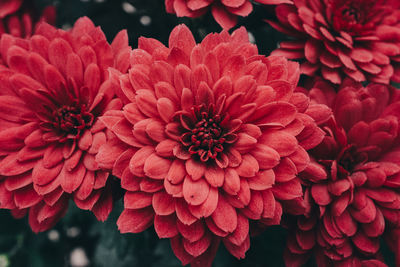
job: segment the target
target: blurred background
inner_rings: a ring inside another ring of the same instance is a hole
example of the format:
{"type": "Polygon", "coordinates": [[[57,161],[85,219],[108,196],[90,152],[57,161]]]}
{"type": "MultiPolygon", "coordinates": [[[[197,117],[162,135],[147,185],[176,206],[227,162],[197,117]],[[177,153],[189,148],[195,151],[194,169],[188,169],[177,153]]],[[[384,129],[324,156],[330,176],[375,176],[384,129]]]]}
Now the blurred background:
{"type": "MultiPolygon", "coordinates": [[[[117,229],[116,222],[123,206],[121,198],[117,203],[112,213],[107,221],[103,223],[97,221],[93,215],[88,212],[80,210],[71,202],[68,213],[52,230],[38,234],[33,233],[28,226],[27,219],[15,220],[8,211],[0,210],[0,267],[70,267],[87,267],[91,266],[108,267],[148,267],[152,266],[171,267],[178,267],[182,265],[173,254],[167,240],[159,240],[152,228],[140,234],[120,234],[117,229]]],[[[210,14],[198,19],[178,18],[165,12],[164,0],[60,0],[56,1],[48,0],[34,0],[38,9],[54,3],[57,9],[57,26],[67,30],[72,26],[75,20],[82,16],[87,16],[100,26],[110,41],[121,29],[127,29],[130,39],[130,43],[135,49],[139,36],[156,38],[167,45],[169,32],[178,24],[183,23],[190,27],[198,42],[210,32],[219,32],[222,28],[212,19],[210,14]]],[[[254,267],[277,267],[284,266],[282,258],[286,236],[285,231],[280,227],[271,227],[262,234],[254,238],[244,260],[238,260],[231,256],[221,245],[213,265],[215,267],[249,266],[254,267]]],[[[269,8],[255,5],[253,13],[247,18],[240,18],[238,27],[245,26],[249,32],[250,40],[257,45],[261,54],[268,55],[285,36],[277,32],[267,25],[264,20],[273,16],[273,10],[269,8]]],[[[387,253],[386,257],[393,263],[393,255],[387,253]]],[[[307,266],[316,266],[311,261],[307,266]]]]}

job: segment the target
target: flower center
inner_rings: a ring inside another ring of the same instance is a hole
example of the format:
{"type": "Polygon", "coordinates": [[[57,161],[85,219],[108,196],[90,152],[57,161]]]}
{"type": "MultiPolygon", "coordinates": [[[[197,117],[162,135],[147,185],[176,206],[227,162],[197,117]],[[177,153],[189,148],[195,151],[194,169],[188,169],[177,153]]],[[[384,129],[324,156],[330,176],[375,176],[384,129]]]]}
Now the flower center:
{"type": "Polygon", "coordinates": [[[52,115],[54,119],[51,125],[62,134],[64,134],[69,139],[76,139],[80,137],[83,130],[88,128],[93,125],[94,118],[93,114],[92,114],[86,110],[86,105],[84,104],[82,105],[76,102],[71,105],[65,105],[53,111],[52,115]]]}
{"type": "Polygon", "coordinates": [[[385,8],[384,4],[385,0],[336,0],[331,7],[333,11],[332,21],[333,23],[333,27],[337,32],[344,31],[352,35],[361,34],[366,31],[372,30],[375,26],[378,21],[383,17],[383,14],[387,8],[385,8]]]}
{"type": "Polygon", "coordinates": [[[337,161],[338,165],[348,172],[352,172],[356,164],[359,163],[359,159],[358,161],[357,156],[356,147],[353,145],[349,145],[343,149],[339,154],[337,161]]]}
{"type": "Polygon", "coordinates": [[[186,121],[183,126],[187,130],[180,137],[181,142],[187,149],[190,154],[199,158],[202,162],[206,162],[212,159],[216,159],[223,152],[227,145],[231,144],[236,141],[237,135],[233,133],[230,133],[226,127],[224,127],[226,122],[220,114],[215,114],[214,104],[207,107],[203,104],[201,105],[192,107],[190,116],[181,117],[181,121],[186,121]]]}

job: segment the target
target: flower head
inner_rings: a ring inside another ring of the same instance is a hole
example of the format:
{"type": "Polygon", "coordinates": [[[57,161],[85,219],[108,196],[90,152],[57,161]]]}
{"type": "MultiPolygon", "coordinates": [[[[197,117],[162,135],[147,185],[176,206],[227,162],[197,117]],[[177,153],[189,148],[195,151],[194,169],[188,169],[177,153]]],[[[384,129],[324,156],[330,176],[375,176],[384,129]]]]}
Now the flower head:
{"type": "Polygon", "coordinates": [[[6,66],[0,70],[2,81],[0,93],[0,175],[1,207],[13,210],[15,214],[21,214],[23,210],[29,210],[29,221],[34,232],[48,229],[62,216],[66,209],[70,198],[82,209],[92,210],[99,220],[105,220],[112,207],[112,199],[108,181],[109,173],[100,169],[94,159],[101,144],[106,142],[108,135],[104,125],[97,119],[107,110],[121,108],[120,100],[113,99],[115,85],[108,77],[108,68],[113,67],[123,72],[127,70],[130,61],[126,57],[129,53],[128,39],[125,31],[120,32],[110,46],[102,31],[87,18],[80,18],[69,32],[59,30],[45,23],[40,24],[35,35],[26,39],[20,39],[4,33],[0,40],[1,48],[0,54],[6,66]]]}
{"type": "Polygon", "coordinates": [[[400,50],[400,2],[393,0],[361,0],[305,1],[294,1],[294,5],[279,5],[276,9],[276,13],[279,23],[269,21],[273,27],[296,38],[292,41],[282,42],[279,48],[273,54],[286,56],[293,59],[302,59],[301,72],[314,77],[320,71],[323,78],[338,85],[346,75],[359,82],[367,80],[375,82],[388,84],[391,80],[400,82],[400,66],[399,62],[400,50]]]}
{"type": "Polygon", "coordinates": [[[400,186],[399,182],[400,172],[400,127],[400,96],[394,87],[378,84],[371,84],[365,87],[360,84],[346,80],[338,92],[324,82],[318,81],[310,92],[311,101],[328,105],[333,109],[333,118],[323,126],[327,134],[321,144],[310,151],[311,163],[300,175],[304,183],[307,214],[298,218],[292,229],[294,235],[289,235],[288,248],[285,258],[288,266],[298,266],[314,253],[320,265],[329,266],[331,262],[337,265],[367,266],[367,263],[383,266],[379,252],[381,237],[386,230],[400,225],[400,186]]]}
{"type": "Polygon", "coordinates": [[[140,232],[154,223],[155,230],[160,238],[171,238],[172,249],[183,264],[210,265],[220,241],[236,258],[243,258],[249,247],[249,220],[260,221],[266,224],[279,224],[283,206],[302,197],[301,186],[296,174],[305,168],[309,160],[306,150],[316,146],[323,138],[324,132],[318,128],[312,116],[318,114],[321,120],[330,115],[329,109],[322,105],[311,105],[304,94],[293,92],[299,77],[298,64],[279,57],[266,57],[258,55],[257,48],[249,42],[247,32],[242,28],[230,35],[226,32],[209,35],[198,45],[186,26],[181,25],[172,30],[168,48],[153,39],[139,38],[139,48],[132,52],[130,73],[120,76],[121,91],[117,93],[125,104],[122,111],[109,111],[100,119],[117,136],[101,147],[96,159],[100,166],[113,169],[113,174],[121,178],[121,186],[127,190],[124,199],[125,208],[117,223],[121,232],[140,232]]]}
{"type": "MultiPolygon", "coordinates": [[[[237,24],[237,16],[246,17],[251,13],[253,9],[252,3],[248,0],[165,0],[166,9],[168,13],[176,14],[179,17],[198,17],[203,15],[211,9],[212,15],[220,26],[224,29],[229,29],[233,27],[237,24]]],[[[292,3],[292,0],[256,0],[254,1],[263,4],[273,5],[285,3],[292,3]]]]}
{"type": "Polygon", "coordinates": [[[0,36],[4,33],[8,33],[17,37],[25,38],[31,36],[33,32],[35,25],[40,21],[44,21],[50,24],[55,24],[55,9],[52,5],[44,9],[41,16],[38,11],[33,5],[31,0],[5,0],[0,2],[0,36]]]}

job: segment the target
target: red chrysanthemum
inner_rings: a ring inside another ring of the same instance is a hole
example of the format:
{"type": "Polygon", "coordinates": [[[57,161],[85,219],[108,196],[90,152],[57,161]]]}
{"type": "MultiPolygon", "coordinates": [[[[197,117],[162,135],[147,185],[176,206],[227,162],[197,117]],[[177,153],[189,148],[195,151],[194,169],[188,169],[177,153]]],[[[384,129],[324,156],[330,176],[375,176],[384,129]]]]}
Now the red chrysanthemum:
{"type": "Polygon", "coordinates": [[[45,23],[40,24],[35,34],[29,39],[20,39],[4,33],[0,41],[0,54],[6,65],[0,72],[1,81],[0,88],[0,207],[10,209],[17,215],[22,215],[29,208],[29,219],[32,229],[37,232],[48,229],[62,216],[68,205],[68,201],[71,197],[78,207],[92,211],[99,220],[105,220],[112,207],[112,196],[107,181],[109,173],[100,169],[94,159],[99,148],[108,138],[105,126],[96,119],[107,110],[121,108],[121,102],[117,99],[112,100],[115,85],[108,77],[108,68],[113,67],[125,72],[129,65],[129,53],[128,38],[125,31],[121,31],[110,45],[99,27],[95,27],[88,18],[80,18],[70,32],[59,30],[45,23]]]}
{"type": "Polygon", "coordinates": [[[295,38],[295,40],[280,43],[280,47],[272,54],[285,56],[292,59],[303,59],[301,66],[302,73],[313,76],[320,72],[325,79],[337,84],[341,83],[344,77],[349,76],[356,81],[370,81],[388,84],[390,80],[400,82],[400,2],[396,0],[334,0],[330,1],[316,0],[307,1],[301,0],[296,0],[293,5],[279,5],[276,9],[276,13],[279,23],[268,21],[274,28],[295,38]]]}
{"type": "MultiPolygon", "coordinates": [[[[252,3],[248,0],[165,0],[166,9],[168,13],[176,14],[179,17],[198,17],[203,15],[211,9],[212,15],[220,26],[224,29],[229,29],[233,27],[237,24],[237,16],[246,17],[251,13],[253,9],[252,3]]],[[[292,3],[292,0],[253,0],[256,2],[268,5],[275,5],[285,3],[292,3]]]]}
{"type": "MultiPolygon", "coordinates": [[[[171,238],[171,247],[183,264],[210,266],[220,240],[236,258],[243,258],[249,247],[249,220],[261,221],[266,224],[278,224],[282,213],[282,204],[302,197],[301,183],[295,175],[304,169],[309,161],[306,150],[315,146],[323,139],[324,133],[317,126],[311,115],[321,120],[330,116],[330,110],[324,105],[310,105],[305,94],[292,92],[299,78],[298,64],[279,57],[265,57],[258,54],[256,46],[249,43],[247,31],[243,27],[230,35],[226,32],[208,35],[198,46],[187,26],[179,25],[170,34],[169,49],[155,39],[139,38],[139,48],[132,52],[130,73],[120,76],[121,89],[119,93],[125,104],[123,111],[109,111],[100,119],[118,137],[101,147],[96,158],[100,166],[113,169],[113,174],[121,179],[121,186],[127,190],[124,200],[125,208],[118,221],[120,232],[140,232],[154,223],[155,230],[160,238],[171,238]]],[[[302,206],[296,211],[302,213],[302,206]]]]}
{"type": "Polygon", "coordinates": [[[26,38],[32,35],[36,23],[40,21],[44,21],[50,24],[55,24],[55,10],[54,6],[50,6],[44,9],[41,16],[37,11],[33,4],[31,0],[2,0],[0,3],[0,36],[4,33],[8,33],[14,36],[19,37],[26,38]]]}
{"type": "Polygon", "coordinates": [[[330,106],[333,111],[333,116],[324,126],[327,135],[319,146],[310,151],[311,163],[300,175],[304,184],[307,209],[306,215],[298,218],[292,229],[294,233],[289,236],[285,258],[287,266],[298,266],[305,262],[311,254],[315,254],[319,266],[385,266],[379,254],[380,238],[388,227],[399,227],[400,221],[400,94],[395,88],[380,84],[371,84],[365,87],[347,79],[337,93],[326,82],[317,81],[310,93],[311,101],[330,106]]]}

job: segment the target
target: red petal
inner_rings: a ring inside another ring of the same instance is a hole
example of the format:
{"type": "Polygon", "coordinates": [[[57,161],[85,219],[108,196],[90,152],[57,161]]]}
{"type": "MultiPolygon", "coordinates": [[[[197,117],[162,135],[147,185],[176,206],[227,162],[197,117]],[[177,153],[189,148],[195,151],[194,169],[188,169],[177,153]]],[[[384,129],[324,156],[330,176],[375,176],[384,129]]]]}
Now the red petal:
{"type": "Polygon", "coordinates": [[[167,175],[165,178],[173,184],[177,184],[181,183],[186,175],[186,172],[184,162],[181,160],[177,159],[173,161],[171,165],[167,175]]]}
{"type": "Polygon", "coordinates": [[[236,168],[236,170],[239,176],[246,177],[252,177],[259,171],[259,167],[258,162],[254,157],[249,154],[245,154],[247,155],[242,156],[242,161],[239,167],[236,168]]]}
{"type": "Polygon", "coordinates": [[[96,217],[96,219],[102,222],[104,222],[108,217],[113,207],[113,199],[111,190],[108,186],[102,193],[99,200],[97,201],[91,210],[96,217]]]}
{"type": "Polygon", "coordinates": [[[190,254],[195,257],[197,257],[203,254],[209,247],[212,241],[211,236],[208,234],[204,236],[199,240],[194,242],[189,242],[188,240],[184,239],[183,240],[183,244],[186,251],[190,254]]]}
{"type": "Polygon", "coordinates": [[[192,159],[190,159],[186,161],[186,165],[185,163],[187,173],[190,175],[193,180],[197,180],[204,176],[206,166],[202,163],[200,163],[192,159]]]}
{"type": "Polygon", "coordinates": [[[196,42],[191,32],[188,27],[183,24],[176,26],[172,31],[169,38],[169,48],[172,49],[173,47],[177,47],[183,51],[188,55],[190,55],[192,50],[196,44],[196,42]]]}
{"type": "Polygon", "coordinates": [[[125,193],[124,198],[124,207],[127,209],[141,209],[150,206],[152,203],[152,194],[150,194],[142,192],[129,192],[129,191],[125,193]]]}
{"type": "Polygon", "coordinates": [[[211,215],[215,210],[217,206],[218,202],[219,195],[218,190],[217,188],[211,187],[206,200],[201,204],[197,206],[195,206],[189,205],[189,209],[190,211],[195,217],[200,218],[204,217],[205,218],[211,215]]]}
{"type": "Polygon", "coordinates": [[[180,236],[176,236],[170,240],[171,247],[175,255],[182,263],[182,265],[186,265],[190,263],[193,259],[193,256],[186,252],[186,251],[183,246],[182,241],[182,237],[180,236]]]}
{"type": "Polygon", "coordinates": [[[237,214],[235,208],[234,208],[222,197],[218,198],[218,203],[217,207],[211,216],[213,220],[218,227],[226,232],[232,233],[236,228],[237,226],[237,214]]]}
{"type": "Polygon", "coordinates": [[[200,179],[196,181],[193,181],[190,177],[186,177],[183,183],[183,195],[185,199],[189,204],[194,205],[199,205],[203,203],[206,200],[210,190],[210,186],[209,185],[204,179],[200,179]]]}
{"type": "Polygon", "coordinates": [[[277,151],[280,155],[281,157],[286,156],[288,156],[297,150],[298,142],[294,136],[283,131],[269,131],[260,138],[259,143],[265,144],[266,145],[272,148],[277,151]]]}
{"type": "Polygon", "coordinates": [[[197,221],[197,218],[193,216],[191,212],[189,211],[188,204],[182,199],[176,199],[175,204],[176,215],[181,222],[187,225],[190,225],[197,221]]]}
{"type": "Polygon", "coordinates": [[[204,236],[205,232],[204,224],[203,221],[197,221],[190,225],[186,225],[179,221],[178,220],[177,225],[178,229],[182,236],[190,242],[195,242],[199,240],[204,236]]]}
{"type": "Polygon", "coordinates": [[[249,223],[248,219],[239,213],[238,216],[237,227],[235,231],[231,234],[227,236],[227,239],[233,244],[238,246],[242,244],[245,240],[249,234],[249,223]]]}
{"type": "Polygon", "coordinates": [[[240,189],[240,178],[235,170],[231,168],[227,168],[225,171],[225,178],[223,186],[224,191],[231,195],[236,195],[240,189]]]}
{"type": "Polygon", "coordinates": [[[274,196],[279,199],[286,200],[294,199],[298,197],[302,197],[303,194],[301,185],[300,181],[296,178],[289,181],[290,182],[280,183],[276,184],[272,189],[274,193],[274,196]]]}
{"type": "Polygon", "coordinates": [[[296,231],[296,240],[299,246],[304,250],[308,250],[312,249],[315,245],[316,244],[316,240],[315,231],[313,230],[309,231],[296,231]]]}
{"type": "Polygon", "coordinates": [[[154,219],[154,227],[157,234],[159,238],[170,238],[175,237],[178,233],[177,227],[176,224],[176,217],[173,213],[173,215],[166,216],[162,216],[156,215],[154,219]]]}
{"type": "Polygon", "coordinates": [[[63,166],[63,164],[59,164],[54,167],[50,168],[45,168],[43,165],[43,161],[38,161],[34,167],[32,171],[32,180],[35,184],[42,185],[48,184],[50,182],[56,178],[59,174],[63,166]]]}
{"type": "Polygon", "coordinates": [[[274,167],[278,164],[280,160],[280,156],[279,153],[270,147],[262,144],[258,144],[250,153],[255,157],[258,162],[261,169],[270,169],[274,167]]]}
{"type": "Polygon", "coordinates": [[[273,170],[267,170],[263,171],[259,171],[254,177],[248,178],[248,184],[251,190],[265,190],[271,188],[272,186],[275,182],[275,175],[273,170]]]}
{"type": "Polygon", "coordinates": [[[274,168],[275,176],[275,180],[278,182],[286,182],[294,178],[297,174],[297,169],[293,162],[288,158],[283,158],[277,167],[274,168]]]}
{"type": "Polygon", "coordinates": [[[273,194],[271,190],[265,190],[263,191],[262,192],[263,206],[263,210],[262,217],[265,218],[273,218],[275,214],[276,201],[273,194]]]}
{"type": "Polygon", "coordinates": [[[14,191],[14,197],[15,205],[20,209],[31,207],[38,203],[38,202],[42,200],[42,197],[36,193],[34,189],[30,186],[14,191]]]}
{"type": "Polygon", "coordinates": [[[328,186],[325,184],[314,184],[311,189],[311,193],[313,197],[313,198],[318,205],[320,205],[324,206],[329,204],[332,200],[332,199],[328,190],[328,186]]]}
{"type": "Polygon", "coordinates": [[[79,164],[76,168],[71,171],[67,170],[66,164],[64,164],[64,166],[60,173],[61,178],[60,183],[64,191],[68,193],[71,193],[77,189],[81,184],[86,173],[86,169],[84,165],[83,164],[79,164]]]}
{"type": "Polygon", "coordinates": [[[0,175],[9,176],[17,175],[21,174],[30,170],[35,166],[36,162],[37,161],[32,161],[22,162],[18,161],[18,153],[13,153],[11,154],[10,154],[0,161],[0,175]]]}
{"type": "Polygon", "coordinates": [[[366,224],[362,224],[362,227],[365,234],[370,237],[378,237],[382,235],[385,229],[385,220],[380,209],[377,209],[377,213],[375,219],[370,223],[366,224]]]}
{"type": "Polygon", "coordinates": [[[211,166],[205,169],[205,178],[211,186],[216,187],[220,187],[223,185],[224,181],[225,173],[224,175],[224,170],[216,166],[211,166]]]}
{"type": "Polygon", "coordinates": [[[337,226],[341,232],[348,236],[353,236],[357,231],[357,224],[350,215],[349,212],[345,211],[341,214],[341,215],[336,217],[336,216],[333,217],[337,226]]]}
{"type": "Polygon", "coordinates": [[[378,251],[379,247],[379,240],[374,238],[370,238],[365,235],[364,234],[362,231],[358,231],[356,235],[352,237],[352,240],[355,246],[362,251],[366,253],[375,253],[378,251]]]}
{"type": "Polygon", "coordinates": [[[297,111],[295,107],[291,104],[284,102],[278,102],[276,103],[269,103],[262,106],[257,109],[253,116],[249,118],[249,121],[258,126],[270,125],[274,125],[278,124],[284,126],[285,126],[292,122],[295,118],[297,111]]]}
{"type": "Polygon", "coordinates": [[[218,4],[212,6],[212,13],[216,21],[220,24],[223,29],[229,29],[236,25],[237,21],[237,20],[236,16],[229,13],[220,5],[216,5],[218,4]]]}
{"type": "Polygon", "coordinates": [[[171,161],[158,156],[154,153],[153,153],[145,160],[144,169],[145,174],[150,177],[152,178],[159,179],[164,179],[166,176],[169,170],[171,163],[171,161]]]}
{"type": "Polygon", "coordinates": [[[375,218],[377,213],[376,211],[376,207],[372,200],[368,198],[367,197],[365,207],[360,210],[352,209],[351,208],[350,212],[354,219],[361,223],[368,223],[372,222],[375,218]]]}
{"type": "Polygon", "coordinates": [[[95,180],[95,173],[92,171],[87,171],[84,178],[82,183],[76,192],[75,196],[80,199],[83,200],[87,198],[92,193],[95,180]]]}
{"type": "Polygon", "coordinates": [[[143,208],[145,209],[133,210],[127,209],[123,210],[117,222],[118,228],[121,233],[138,233],[143,231],[149,227],[153,223],[154,213],[152,208],[143,208]]]}
{"type": "Polygon", "coordinates": [[[169,215],[175,212],[175,202],[173,197],[163,191],[161,191],[154,194],[152,200],[152,205],[154,210],[157,215],[163,215],[161,216],[169,215]]]}
{"type": "Polygon", "coordinates": [[[250,239],[248,235],[247,237],[243,243],[239,246],[234,245],[225,239],[223,241],[226,248],[232,255],[239,259],[241,259],[245,258],[245,254],[249,248],[250,246],[250,239]]]}

